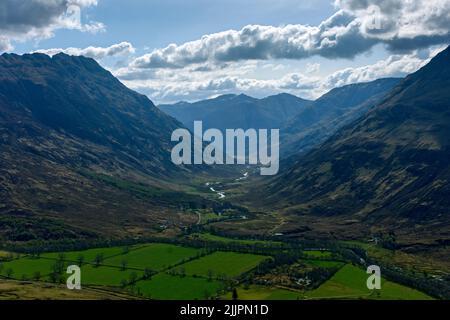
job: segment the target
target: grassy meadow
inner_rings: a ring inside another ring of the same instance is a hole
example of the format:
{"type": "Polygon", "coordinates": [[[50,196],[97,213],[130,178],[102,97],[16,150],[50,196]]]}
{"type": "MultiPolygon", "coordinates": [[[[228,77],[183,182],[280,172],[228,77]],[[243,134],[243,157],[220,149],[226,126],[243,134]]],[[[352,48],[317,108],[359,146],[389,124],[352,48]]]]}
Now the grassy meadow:
{"type": "Polygon", "coordinates": [[[161,270],[182,262],[187,259],[192,258],[199,254],[201,250],[168,244],[152,243],[141,247],[135,250],[131,250],[128,254],[115,256],[104,260],[104,265],[115,266],[121,266],[124,261],[128,268],[132,268],[144,270],[146,268],[153,270],[161,270]]]}
{"type": "MultiPolygon", "coordinates": [[[[0,258],[0,287],[14,287],[11,292],[22,292],[26,298],[36,292],[36,297],[40,297],[38,288],[48,285],[50,290],[43,290],[43,298],[54,293],[55,298],[78,297],[69,293],[65,294],[60,291],[67,277],[64,270],[68,265],[77,264],[81,261],[81,276],[82,288],[87,290],[85,297],[103,297],[121,295],[143,299],[182,300],[206,299],[216,297],[232,299],[231,289],[236,288],[239,300],[286,300],[309,299],[397,299],[418,300],[431,299],[428,295],[411,288],[383,279],[381,291],[369,291],[366,286],[368,276],[363,269],[338,258],[334,252],[323,250],[304,250],[302,258],[293,264],[279,266],[276,272],[269,268],[264,271],[257,267],[264,261],[276,261],[273,255],[254,254],[231,251],[209,250],[182,245],[161,243],[149,243],[132,246],[121,246],[64,252],[44,253],[34,257],[30,256],[6,253],[0,258]],[[315,271],[322,272],[329,269],[329,274],[313,287],[301,287],[299,277],[308,277],[308,272],[315,271]],[[257,270],[263,282],[243,283],[243,275],[257,270]],[[53,272],[59,263],[60,277],[55,279],[53,272]],[[294,279],[288,284],[282,283],[287,279],[294,279]],[[95,290],[103,290],[99,295],[95,290]],[[270,281],[282,281],[277,284],[270,281]],[[57,281],[61,283],[50,283],[57,281]]],[[[214,243],[250,245],[269,243],[259,240],[236,240],[205,233],[189,235],[194,238],[214,243]]],[[[278,244],[280,248],[268,247],[273,252],[287,252],[283,242],[270,242],[269,245],[278,244]]],[[[5,296],[12,297],[13,293],[5,296]]]]}
{"type": "Polygon", "coordinates": [[[209,277],[210,276],[215,277],[223,275],[230,278],[238,276],[258,266],[258,264],[267,259],[269,257],[250,254],[244,254],[232,252],[216,252],[209,255],[185,264],[175,269],[179,272],[182,270],[188,275],[195,276],[209,277]]]}
{"type": "Polygon", "coordinates": [[[432,298],[418,291],[383,279],[382,281],[381,290],[373,292],[367,288],[366,283],[368,276],[364,270],[349,264],[348,264],[343,267],[329,280],[322,285],[318,289],[306,294],[307,298],[320,299],[358,299],[362,298],[371,299],[380,299],[417,300],[427,300],[432,298]]]}
{"type": "Polygon", "coordinates": [[[146,297],[159,300],[197,300],[206,299],[216,294],[217,291],[223,288],[223,283],[219,281],[204,279],[206,278],[196,278],[189,276],[174,276],[163,273],[160,273],[149,280],[139,281],[135,287],[146,297]]]}
{"type": "Polygon", "coordinates": [[[230,244],[230,243],[234,243],[246,245],[266,245],[281,246],[284,244],[281,242],[275,241],[253,240],[234,239],[211,234],[209,233],[196,233],[189,236],[190,238],[203,240],[206,241],[213,241],[225,243],[230,244]]]}

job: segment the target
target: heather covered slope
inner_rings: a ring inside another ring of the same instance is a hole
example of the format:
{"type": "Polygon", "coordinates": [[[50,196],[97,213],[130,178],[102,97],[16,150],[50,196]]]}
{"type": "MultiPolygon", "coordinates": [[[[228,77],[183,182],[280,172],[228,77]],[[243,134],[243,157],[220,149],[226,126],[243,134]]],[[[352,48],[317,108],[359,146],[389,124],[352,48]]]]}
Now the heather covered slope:
{"type": "Polygon", "coordinates": [[[149,234],[158,231],[161,225],[168,227],[182,225],[185,218],[188,224],[196,219],[178,215],[179,204],[202,202],[198,197],[191,198],[173,189],[171,182],[181,177],[186,169],[173,165],[170,160],[171,132],[182,125],[159,110],[147,98],[128,89],[92,59],[59,54],[51,58],[43,54],[23,55],[4,54],[0,58],[0,237],[13,240],[54,239],[65,237],[91,237],[100,234],[106,235],[149,234]]]}
{"type": "Polygon", "coordinates": [[[385,78],[366,83],[358,83],[336,88],[325,94],[299,113],[284,126],[281,131],[282,135],[282,150],[285,157],[307,152],[318,145],[322,143],[341,128],[367,113],[370,109],[376,105],[402,80],[398,78],[385,78]]]}
{"type": "Polygon", "coordinates": [[[49,153],[56,161],[73,164],[96,165],[108,170],[138,170],[153,176],[161,176],[170,175],[170,170],[175,168],[170,162],[170,137],[173,130],[181,126],[177,121],[163,114],[144,96],[131,91],[123,85],[107,71],[100,67],[94,60],[82,57],[71,57],[60,53],[52,58],[45,55],[37,54],[20,56],[4,54],[0,59],[0,118],[4,129],[11,138],[16,135],[16,139],[26,139],[23,143],[14,145],[23,148],[29,141],[28,148],[34,149],[36,153],[49,153]],[[49,144],[78,144],[70,148],[45,148],[44,139],[49,144]],[[52,135],[64,136],[64,141],[52,138],[52,135]],[[95,150],[95,155],[88,153],[95,150]]]}
{"type": "Polygon", "coordinates": [[[322,222],[330,218],[336,223],[344,223],[348,230],[355,230],[359,226],[365,226],[367,234],[376,229],[401,232],[421,242],[431,238],[438,242],[449,241],[450,170],[450,48],[441,53],[422,69],[403,80],[384,101],[362,118],[342,129],[318,149],[299,159],[292,167],[273,181],[268,188],[269,202],[272,206],[284,209],[301,220],[305,217],[321,217],[322,222]]]}

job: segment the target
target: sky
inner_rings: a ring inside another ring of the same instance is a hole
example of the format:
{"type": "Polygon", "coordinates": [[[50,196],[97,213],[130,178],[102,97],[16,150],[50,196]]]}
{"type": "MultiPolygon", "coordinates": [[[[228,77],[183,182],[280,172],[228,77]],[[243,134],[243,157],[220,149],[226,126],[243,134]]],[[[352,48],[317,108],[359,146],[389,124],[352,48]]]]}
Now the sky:
{"type": "Polygon", "coordinates": [[[128,86],[146,95],[157,104],[200,100],[231,93],[261,97],[284,92],[314,100],[333,88],[357,82],[365,82],[385,77],[402,77],[417,70],[450,43],[450,0],[238,0],[34,0],[0,0],[0,52],[28,53],[39,52],[51,55],[61,52],[73,55],[84,55],[95,59],[128,86]]]}

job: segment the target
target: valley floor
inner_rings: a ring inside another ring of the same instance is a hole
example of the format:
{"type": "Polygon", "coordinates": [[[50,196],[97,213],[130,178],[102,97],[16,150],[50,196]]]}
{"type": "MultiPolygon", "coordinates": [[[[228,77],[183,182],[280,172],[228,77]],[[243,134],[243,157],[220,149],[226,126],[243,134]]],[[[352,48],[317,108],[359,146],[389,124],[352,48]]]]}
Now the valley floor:
{"type": "Polygon", "coordinates": [[[388,299],[423,300],[432,299],[429,295],[383,277],[381,290],[369,291],[366,286],[367,276],[364,265],[347,256],[350,250],[334,247],[317,249],[276,241],[248,239],[235,239],[204,233],[193,233],[172,243],[157,242],[70,251],[26,254],[3,252],[0,258],[0,299],[141,299],[174,300],[230,299],[236,295],[239,300],[366,299],[388,299]],[[70,265],[81,265],[81,275],[82,291],[72,291],[65,289],[66,269],[70,265]]]}

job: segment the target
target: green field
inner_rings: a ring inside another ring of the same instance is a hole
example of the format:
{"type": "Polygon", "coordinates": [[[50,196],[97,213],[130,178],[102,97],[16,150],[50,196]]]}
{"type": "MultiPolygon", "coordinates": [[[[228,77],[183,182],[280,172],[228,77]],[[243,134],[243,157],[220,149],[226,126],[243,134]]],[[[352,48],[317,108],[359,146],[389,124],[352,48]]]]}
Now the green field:
{"type": "Polygon", "coordinates": [[[330,258],[332,255],[330,251],[324,251],[312,250],[310,251],[306,251],[302,252],[308,257],[313,258],[330,258]]]}
{"type": "MultiPolygon", "coordinates": [[[[303,294],[300,292],[283,289],[276,288],[272,288],[260,286],[250,286],[247,290],[242,287],[237,288],[238,300],[297,300],[302,298],[303,294]]],[[[223,298],[227,300],[232,300],[232,292],[228,292],[223,298]]]]}
{"type": "Polygon", "coordinates": [[[81,283],[86,285],[90,285],[109,286],[117,287],[121,286],[123,280],[129,282],[132,273],[135,273],[137,278],[141,278],[144,272],[130,269],[122,270],[119,268],[100,266],[102,267],[95,267],[90,265],[86,265],[81,268],[81,283]]]}
{"type": "Polygon", "coordinates": [[[218,215],[211,212],[207,212],[209,213],[200,213],[201,215],[201,223],[204,224],[209,222],[213,220],[216,220],[222,218],[222,217],[218,215]]]}
{"type": "Polygon", "coordinates": [[[35,273],[39,272],[42,277],[49,275],[53,271],[53,267],[55,263],[55,260],[45,259],[38,259],[25,257],[20,259],[14,260],[7,262],[3,262],[0,274],[6,276],[7,270],[10,269],[13,271],[12,278],[21,280],[23,278],[27,279],[31,279],[34,277],[35,273]]]}
{"type": "Polygon", "coordinates": [[[254,244],[262,245],[266,245],[281,246],[284,244],[281,242],[272,241],[256,240],[245,240],[228,238],[215,235],[208,233],[196,233],[189,236],[194,239],[198,239],[208,241],[212,241],[226,243],[236,243],[246,245],[256,245],[254,244]]]}
{"type": "MultiPolygon", "coordinates": [[[[373,259],[382,263],[390,264],[406,270],[417,272],[427,273],[436,275],[445,276],[450,268],[450,259],[436,259],[433,255],[423,254],[413,254],[398,250],[390,250],[374,243],[371,243],[359,241],[342,241],[341,244],[346,246],[363,248],[367,253],[367,255],[373,259]]],[[[443,247],[439,250],[443,257],[448,257],[449,247],[443,247]]]]}
{"type": "Polygon", "coordinates": [[[318,260],[308,259],[310,260],[306,260],[302,261],[304,262],[308,265],[315,267],[324,268],[338,268],[342,267],[345,263],[344,262],[334,261],[322,260],[318,260]]]}
{"type": "MultiPolygon", "coordinates": [[[[67,275],[64,270],[69,264],[77,264],[78,256],[84,256],[84,263],[81,268],[81,280],[82,286],[126,287],[126,293],[134,292],[151,299],[172,300],[181,299],[185,300],[202,299],[214,297],[223,289],[227,280],[235,278],[255,268],[263,261],[271,258],[267,256],[242,253],[217,251],[205,256],[201,255],[203,249],[192,248],[178,245],[155,243],[130,246],[126,251],[123,247],[99,248],[82,251],[63,252],[64,266],[61,276],[63,280],[67,275]],[[142,280],[145,268],[159,272],[150,279],[142,280]],[[99,254],[104,258],[96,268],[92,263],[99,254]]],[[[366,286],[368,276],[363,269],[343,262],[328,260],[332,255],[330,251],[306,251],[308,258],[299,261],[298,267],[310,270],[314,268],[337,268],[338,270],[330,279],[314,290],[303,292],[281,287],[270,287],[251,285],[248,289],[237,283],[239,300],[286,300],[309,299],[431,299],[430,297],[416,290],[383,279],[381,291],[369,291],[366,286]]],[[[41,281],[50,282],[50,276],[56,263],[62,256],[58,253],[41,254],[40,258],[24,257],[9,261],[0,262],[0,276],[7,276],[8,270],[12,270],[11,278],[18,280],[34,280],[39,273],[41,281]]],[[[208,234],[200,234],[212,241],[243,241],[247,244],[254,244],[262,241],[228,239],[208,234]]],[[[231,292],[222,297],[231,300],[231,292]]]]}
{"type": "MultiPolygon", "coordinates": [[[[24,278],[28,280],[34,279],[35,273],[39,272],[41,276],[40,280],[47,280],[49,279],[48,275],[53,272],[53,267],[56,261],[51,259],[42,258],[38,259],[25,257],[17,260],[3,263],[1,275],[6,276],[8,268],[9,269],[13,270],[12,278],[20,280],[24,278]]],[[[82,284],[89,285],[120,286],[122,280],[130,280],[130,274],[134,272],[140,277],[142,276],[143,272],[130,269],[123,271],[119,268],[106,267],[102,266],[97,268],[87,264],[81,267],[81,280],[82,284]]],[[[65,271],[63,273],[63,278],[66,276],[65,271]]],[[[65,267],[69,264],[66,262],[65,267]]]]}
{"type": "Polygon", "coordinates": [[[143,270],[146,268],[153,270],[161,270],[169,267],[191,257],[194,257],[201,252],[199,249],[185,247],[168,244],[153,243],[131,251],[128,254],[116,256],[104,260],[103,264],[111,266],[121,266],[123,261],[127,261],[127,267],[131,268],[135,268],[143,270]]]}
{"type": "MultiPolygon", "coordinates": [[[[69,261],[76,262],[81,255],[84,259],[84,263],[93,263],[97,255],[102,255],[104,259],[110,257],[118,255],[122,255],[124,251],[124,247],[112,247],[110,248],[100,248],[90,249],[82,251],[76,251],[57,253],[46,253],[41,255],[42,258],[53,259],[59,259],[59,256],[62,255],[64,256],[64,260],[69,261]]],[[[130,247],[130,250],[137,248],[136,246],[134,247],[130,247]]]]}
{"type": "Polygon", "coordinates": [[[209,255],[182,265],[182,266],[175,268],[178,272],[182,269],[184,269],[187,275],[194,275],[207,277],[211,271],[213,277],[224,275],[228,277],[235,277],[254,268],[264,260],[269,257],[250,254],[245,254],[230,252],[216,252],[209,255]]]}
{"type": "Polygon", "coordinates": [[[200,216],[202,218],[199,220],[200,224],[206,224],[212,221],[223,219],[224,218],[223,214],[222,216],[215,213],[210,210],[206,209],[196,209],[198,210],[193,210],[193,213],[200,216]]]}
{"type": "Polygon", "coordinates": [[[223,288],[223,284],[218,281],[209,281],[203,278],[195,278],[188,276],[184,277],[168,275],[164,273],[160,273],[149,280],[139,281],[136,285],[136,290],[138,290],[145,296],[152,299],[163,300],[185,300],[206,299],[216,294],[217,291],[223,288]]]}
{"type": "Polygon", "coordinates": [[[347,264],[341,269],[329,280],[317,289],[311,292],[306,294],[306,298],[333,299],[352,299],[365,298],[369,299],[374,298],[386,299],[415,300],[431,299],[430,297],[416,290],[394,283],[382,279],[382,288],[379,296],[374,296],[370,290],[366,288],[366,283],[368,276],[365,271],[357,267],[347,264]]]}

